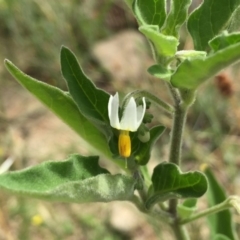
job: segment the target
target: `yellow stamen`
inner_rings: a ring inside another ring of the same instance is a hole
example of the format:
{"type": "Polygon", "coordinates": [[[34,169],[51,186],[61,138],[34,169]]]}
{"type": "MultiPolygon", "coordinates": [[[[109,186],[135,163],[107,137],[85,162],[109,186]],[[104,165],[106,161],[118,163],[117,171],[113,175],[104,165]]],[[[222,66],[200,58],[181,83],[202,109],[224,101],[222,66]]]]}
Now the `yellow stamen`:
{"type": "Polygon", "coordinates": [[[126,158],[130,156],[131,154],[131,142],[129,134],[129,131],[123,130],[120,131],[119,139],[118,143],[119,153],[121,156],[126,158]]]}

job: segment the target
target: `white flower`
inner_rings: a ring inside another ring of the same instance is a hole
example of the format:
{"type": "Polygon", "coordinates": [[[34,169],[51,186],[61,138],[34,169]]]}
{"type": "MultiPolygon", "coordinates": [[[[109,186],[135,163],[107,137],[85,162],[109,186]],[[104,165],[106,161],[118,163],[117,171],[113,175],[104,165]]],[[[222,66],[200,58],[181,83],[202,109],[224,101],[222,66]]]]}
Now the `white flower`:
{"type": "Polygon", "coordinates": [[[131,97],[124,110],[123,113],[121,120],[119,120],[119,97],[117,92],[114,96],[110,96],[110,98],[108,104],[108,112],[110,121],[110,125],[114,128],[121,130],[131,131],[133,132],[137,131],[137,130],[142,122],[145,113],[146,107],[145,98],[143,98],[143,105],[141,105],[137,107],[136,103],[133,97],[131,97]]]}
{"type": "Polygon", "coordinates": [[[124,108],[121,120],[119,118],[119,97],[117,92],[114,96],[110,96],[108,104],[108,112],[110,123],[112,127],[117,129],[120,130],[119,141],[118,145],[119,147],[119,152],[121,156],[125,157],[129,157],[131,154],[131,142],[129,134],[129,131],[133,132],[137,131],[137,130],[142,122],[146,109],[146,105],[145,98],[142,99],[144,104],[137,107],[137,105],[133,97],[131,97],[125,108],[124,108]]]}

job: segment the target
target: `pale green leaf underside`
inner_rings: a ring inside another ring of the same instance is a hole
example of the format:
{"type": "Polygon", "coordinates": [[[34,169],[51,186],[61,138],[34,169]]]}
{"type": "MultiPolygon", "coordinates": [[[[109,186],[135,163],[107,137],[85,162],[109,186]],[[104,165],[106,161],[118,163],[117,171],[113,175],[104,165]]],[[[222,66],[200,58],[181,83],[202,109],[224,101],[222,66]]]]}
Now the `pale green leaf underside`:
{"type": "Polygon", "coordinates": [[[189,89],[194,89],[198,87],[202,83],[206,80],[212,77],[224,68],[229,66],[234,63],[240,60],[240,43],[232,45],[216,52],[212,54],[204,59],[198,59],[184,60],[177,69],[171,78],[171,82],[174,87],[189,89]]]}
{"type": "Polygon", "coordinates": [[[151,25],[140,26],[139,31],[141,32],[153,43],[156,49],[156,50],[160,56],[170,57],[174,55],[176,53],[178,44],[179,44],[178,40],[175,37],[171,36],[167,36],[157,31],[157,26],[151,25]]]}
{"type": "Polygon", "coordinates": [[[109,174],[107,170],[98,166],[98,157],[93,156],[91,157],[84,157],[76,154],[71,156],[65,161],[58,162],[56,161],[49,161],[33,167],[28,168],[24,170],[12,172],[0,175],[0,188],[15,194],[27,197],[32,197],[51,201],[80,203],[91,202],[107,202],[117,200],[129,200],[133,195],[136,182],[132,177],[119,174],[115,175],[109,174]]]}
{"type": "Polygon", "coordinates": [[[153,193],[148,199],[146,203],[146,207],[149,208],[158,202],[167,201],[165,200],[176,198],[197,198],[202,196],[206,192],[207,188],[207,181],[205,175],[197,171],[193,172],[182,173],[177,165],[170,163],[164,162],[155,167],[152,177],[153,189],[153,193]]]}
{"type": "Polygon", "coordinates": [[[7,60],[5,60],[5,64],[8,70],[18,82],[30,92],[39,100],[53,112],[64,122],[77,133],[86,141],[94,147],[99,151],[107,156],[111,156],[108,146],[107,142],[103,134],[87,119],[79,112],[78,108],[75,103],[69,95],[65,92],[57,88],[37,80],[25,74],[17,68],[14,64],[7,60]]]}
{"type": "Polygon", "coordinates": [[[229,22],[233,13],[237,7],[240,3],[240,0],[204,0],[201,6],[194,11],[189,17],[187,26],[190,33],[193,39],[194,45],[195,50],[206,50],[208,47],[208,41],[217,35],[222,31],[227,28],[229,22]]]}

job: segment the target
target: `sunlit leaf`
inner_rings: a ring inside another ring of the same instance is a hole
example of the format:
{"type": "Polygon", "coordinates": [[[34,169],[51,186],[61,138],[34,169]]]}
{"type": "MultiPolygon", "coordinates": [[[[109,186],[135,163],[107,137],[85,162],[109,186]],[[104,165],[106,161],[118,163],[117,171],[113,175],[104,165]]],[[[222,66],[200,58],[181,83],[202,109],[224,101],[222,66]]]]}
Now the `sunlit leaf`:
{"type": "Polygon", "coordinates": [[[46,106],[60,118],[64,122],[84,139],[99,151],[103,153],[108,156],[111,156],[107,142],[103,134],[85,117],[80,113],[77,106],[68,93],[61,90],[57,88],[37,80],[25,74],[17,68],[14,64],[7,60],[5,60],[5,64],[8,70],[19,83],[24,87],[46,106]]]}
{"type": "Polygon", "coordinates": [[[174,73],[171,78],[171,82],[174,87],[189,89],[194,89],[198,87],[202,83],[211,77],[212,77],[224,68],[229,66],[234,63],[240,60],[240,42],[229,46],[214,53],[210,55],[204,59],[187,59],[182,62],[174,73]]]}
{"type": "Polygon", "coordinates": [[[91,202],[107,202],[117,200],[128,200],[132,197],[135,188],[136,180],[129,176],[119,174],[115,175],[111,175],[106,169],[101,168],[98,164],[98,156],[85,157],[75,154],[70,156],[67,160],[58,162],[56,161],[48,161],[36,166],[31,167],[20,171],[11,172],[0,175],[0,188],[15,194],[27,197],[32,197],[51,201],[80,203],[91,202]]]}
{"type": "Polygon", "coordinates": [[[171,36],[167,36],[159,32],[157,26],[153,25],[144,25],[139,28],[139,31],[143,33],[154,45],[158,54],[164,56],[168,57],[172,56],[176,53],[178,44],[179,44],[178,40],[175,37],[171,36]]]}

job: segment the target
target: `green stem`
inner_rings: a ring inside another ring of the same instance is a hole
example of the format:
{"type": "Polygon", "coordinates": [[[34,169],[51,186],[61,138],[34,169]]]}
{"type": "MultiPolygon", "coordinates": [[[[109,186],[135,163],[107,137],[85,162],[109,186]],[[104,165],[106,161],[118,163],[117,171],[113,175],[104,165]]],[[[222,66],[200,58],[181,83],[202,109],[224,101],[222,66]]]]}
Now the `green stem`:
{"type": "MultiPolygon", "coordinates": [[[[181,162],[181,158],[182,138],[183,132],[186,119],[186,115],[188,107],[186,106],[182,100],[179,92],[171,86],[169,84],[169,89],[173,98],[175,105],[174,118],[173,122],[173,126],[171,134],[171,142],[170,151],[169,162],[176,164],[176,165],[180,166],[181,162]]],[[[188,240],[189,238],[188,234],[185,228],[179,224],[179,221],[177,213],[177,208],[178,200],[176,199],[170,199],[169,202],[169,212],[172,216],[174,220],[172,224],[171,225],[175,235],[176,239],[181,240],[188,240]]]]}
{"type": "Polygon", "coordinates": [[[193,215],[188,218],[183,219],[178,223],[182,225],[183,225],[198,219],[209,215],[212,214],[225,210],[231,207],[235,207],[238,212],[239,210],[239,197],[235,196],[229,196],[226,200],[221,203],[211,207],[198,213],[193,215]]]}
{"type": "Polygon", "coordinates": [[[123,107],[125,106],[131,97],[137,98],[140,97],[145,97],[156,104],[156,105],[160,107],[166,111],[170,113],[174,113],[174,108],[169,104],[160,99],[154,95],[144,90],[137,90],[130,93],[124,98],[123,103],[123,107]]]}
{"type": "MultiPolygon", "coordinates": [[[[181,162],[181,155],[182,139],[182,135],[186,118],[186,114],[187,110],[181,103],[176,103],[174,117],[172,133],[171,138],[171,143],[169,161],[170,162],[180,166],[181,162]]],[[[169,212],[176,216],[177,212],[177,199],[173,199],[169,201],[169,212]]]]}
{"type": "Polygon", "coordinates": [[[177,222],[171,225],[177,240],[188,240],[190,239],[187,232],[186,228],[178,224],[180,223],[177,222]]]}

